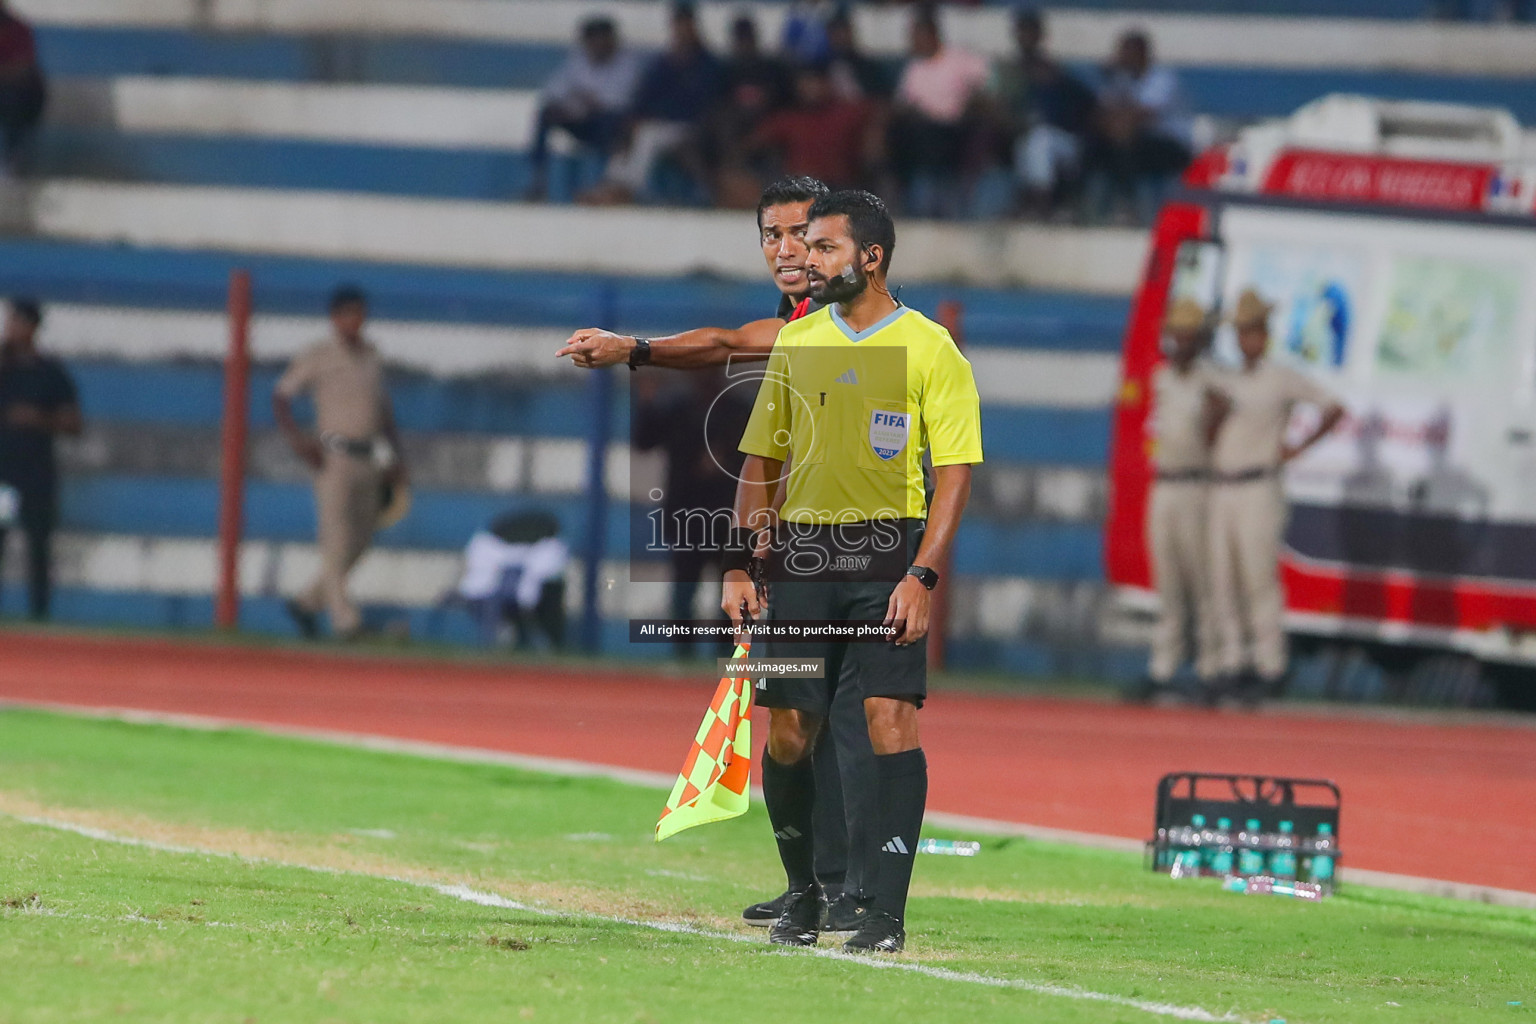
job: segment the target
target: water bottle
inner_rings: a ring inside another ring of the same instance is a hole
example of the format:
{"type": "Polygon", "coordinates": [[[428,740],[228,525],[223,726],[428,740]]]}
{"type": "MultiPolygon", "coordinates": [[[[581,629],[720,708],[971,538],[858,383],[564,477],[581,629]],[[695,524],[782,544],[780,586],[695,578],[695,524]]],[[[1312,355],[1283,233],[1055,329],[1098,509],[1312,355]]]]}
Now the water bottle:
{"type": "Polygon", "coordinates": [[[1233,874],[1234,863],[1235,859],[1231,833],[1232,824],[1230,819],[1223,817],[1218,820],[1212,844],[1207,853],[1206,867],[1212,874],[1223,877],[1233,874]]]}
{"type": "Polygon", "coordinates": [[[1243,831],[1239,833],[1239,849],[1237,855],[1237,873],[1243,876],[1258,875],[1264,873],[1264,856],[1261,849],[1260,823],[1258,819],[1248,819],[1243,831]]]}
{"type": "Polygon", "coordinates": [[[1332,825],[1328,823],[1319,823],[1313,843],[1313,851],[1309,868],[1309,880],[1322,886],[1332,886],[1335,863],[1332,825]]]}
{"type": "Polygon", "coordinates": [[[1265,894],[1316,902],[1322,898],[1322,890],[1320,886],[1305,882],[1298,882],[1293,879],[1282,879],[1267,875],[1256,875],[1245,879],[1234,877],[1225,884],[1228,891],[1239,892],[1249,895],[1265,894]]]}
{"type": "Polygon", "coordinates": [[[1294,880],[1297,873],[1297,858],[1294,846],[1293,823],[1289,821],[1281,821],[1278,826],[1279,834],[1275,840],[1275,848],[1269,856],[1269,873],[1278,879],[1294,880]]]}
{"type": "Polygon", "coordinates": [[[1200,845],[1202,840],[1201,831],[1206,823],[1203,815],[1197,814],[1192,816],[1191,825],[1178,830],[1178,848],[1170,874],[1173,878],[1194,877],[1200,874],[1202,855],[1200,845]]]}
{"type": "Polygon", "coordinates": [[[980,851],[982,845],[978,842],[924,838],[919,840],[917,853],[969,857],[975,857],[980,851]]]}

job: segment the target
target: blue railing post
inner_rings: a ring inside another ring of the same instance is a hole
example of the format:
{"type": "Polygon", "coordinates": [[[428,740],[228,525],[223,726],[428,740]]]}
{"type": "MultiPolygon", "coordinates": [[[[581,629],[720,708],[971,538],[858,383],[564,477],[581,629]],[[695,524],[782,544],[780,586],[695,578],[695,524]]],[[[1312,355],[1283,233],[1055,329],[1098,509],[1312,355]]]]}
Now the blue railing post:
{"type": "MultiPolygon", "coordinates": [[[[600,370],[589,374],[588,455],[586,494],[586,535],[583,539],[583,614],[581,634],[581,647],[589,653],[599,653],[602,645],[601,587],[603,564],[606,553],[608,498],[606,487],[607,452],[613,433],[613,411],[615,387],[613,370],[600,370]]],[[[594,324],[605,329],[613,329],[616,321],[617,289],[611,284],[604,284],[597,295],[594,324]]]]}

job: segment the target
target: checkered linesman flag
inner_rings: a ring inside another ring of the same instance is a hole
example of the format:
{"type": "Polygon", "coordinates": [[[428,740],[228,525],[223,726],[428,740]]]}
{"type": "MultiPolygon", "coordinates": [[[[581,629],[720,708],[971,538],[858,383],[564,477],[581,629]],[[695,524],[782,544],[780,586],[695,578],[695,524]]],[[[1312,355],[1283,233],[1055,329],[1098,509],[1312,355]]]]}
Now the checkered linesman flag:
{"type": "MultiPolygon", "coordinates": [[[[656,826],[657,843],[688,828],[739,816],[748,809],[751,756],[751,715],[755,688],[748,677],[721,677],[710,707],[704,716],[691,749],[656,826]]],[[[738,659],[748,656],[751,643],[739,644],[733,656],[738,659]]]]}

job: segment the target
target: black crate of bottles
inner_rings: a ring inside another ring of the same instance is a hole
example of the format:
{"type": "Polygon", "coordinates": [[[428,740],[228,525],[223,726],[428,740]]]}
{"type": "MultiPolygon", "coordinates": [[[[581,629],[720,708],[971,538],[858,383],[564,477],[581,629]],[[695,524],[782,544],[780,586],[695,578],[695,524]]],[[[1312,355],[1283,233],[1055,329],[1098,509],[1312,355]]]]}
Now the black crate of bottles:
{"type": "Polygon", "coordinates": [[[1318,897],[1335,889],[1340,858],[1340,790],[1333,781],[1257,775],[1180,772],[1165,775],[1158,783],[1153,837],[1146,844],[1150,869],[1179,877],[1211,877],[1254,880],[1254,886],[1300,881],[1300,887],[1318,897]]]}

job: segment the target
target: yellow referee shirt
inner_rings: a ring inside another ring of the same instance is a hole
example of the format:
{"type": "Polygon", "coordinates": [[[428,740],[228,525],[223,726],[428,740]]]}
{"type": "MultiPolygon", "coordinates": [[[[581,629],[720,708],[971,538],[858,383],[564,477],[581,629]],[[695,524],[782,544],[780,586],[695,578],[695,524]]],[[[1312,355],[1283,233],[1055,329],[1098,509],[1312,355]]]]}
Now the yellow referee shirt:
{"type": "Polygon", "coordinates": [[[944,328],[905,306],[860,333],[848,326],[832,305],[786,325],[779,334],[739,449],[746,454],[792,461],[781,518],[789,522],[826,523],[927,517],[921,454],[930,449],[933,466],[982,463],[979,399],[971,367],[944,328]]]}

